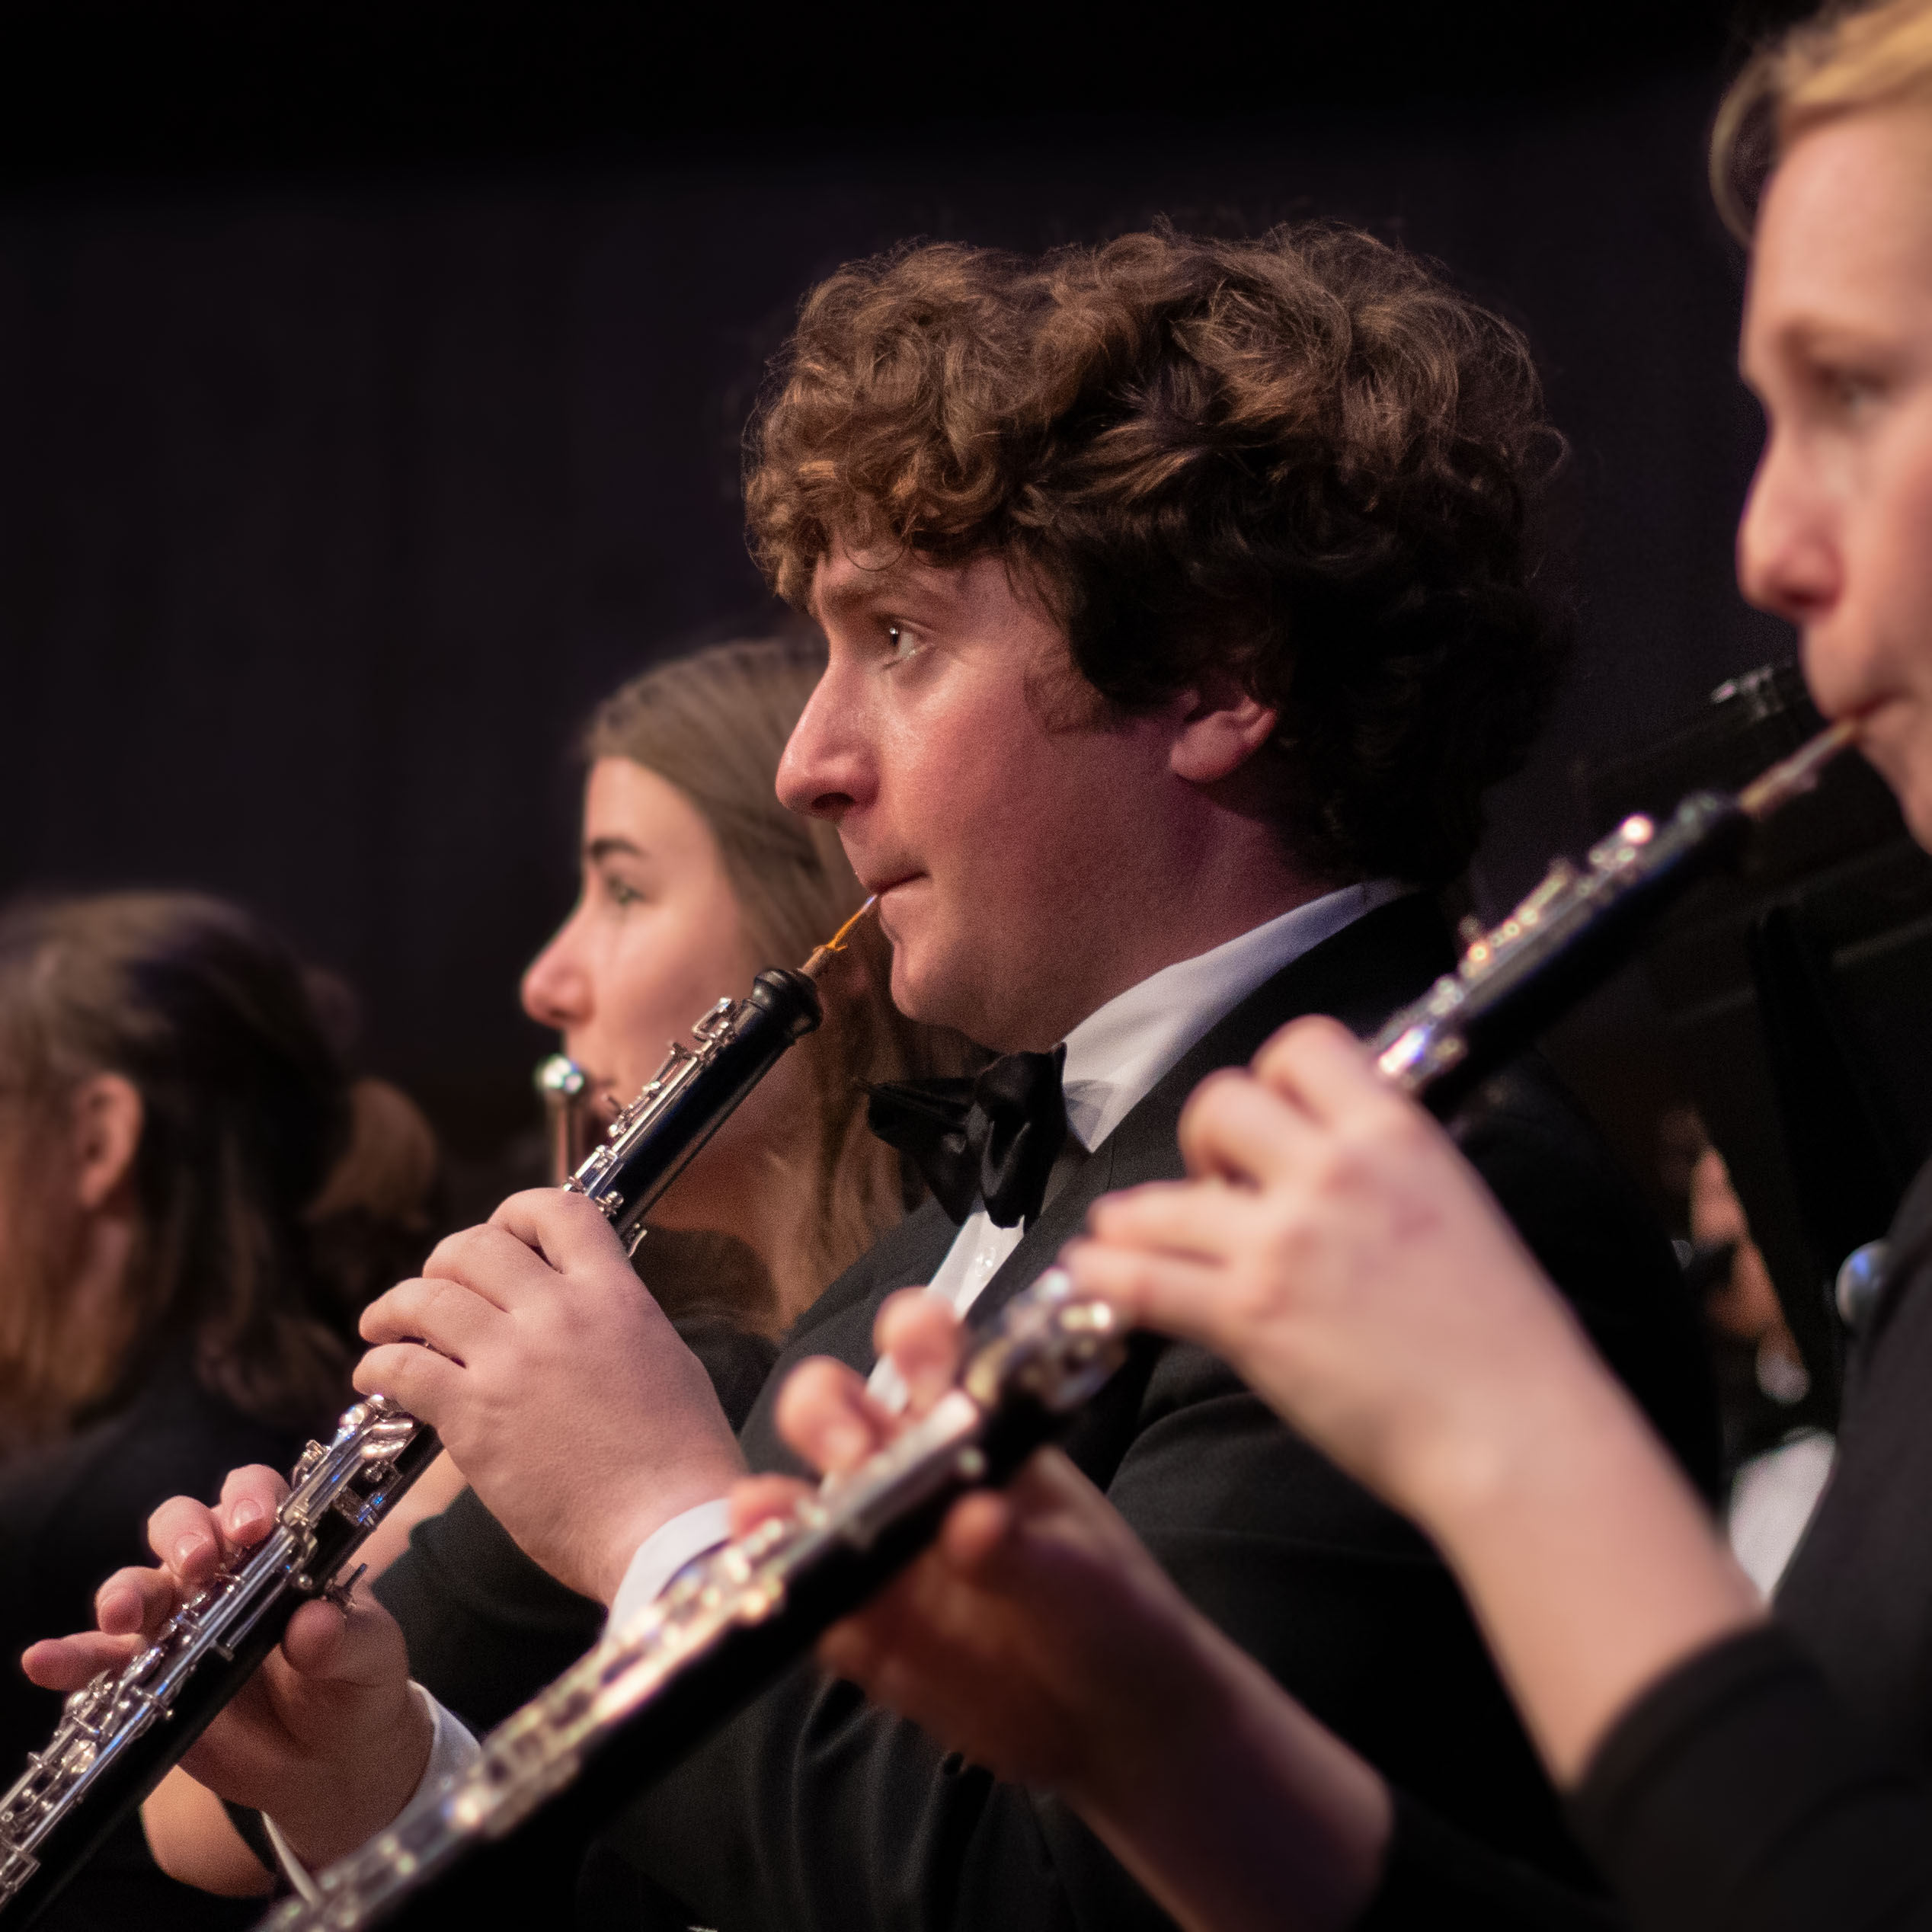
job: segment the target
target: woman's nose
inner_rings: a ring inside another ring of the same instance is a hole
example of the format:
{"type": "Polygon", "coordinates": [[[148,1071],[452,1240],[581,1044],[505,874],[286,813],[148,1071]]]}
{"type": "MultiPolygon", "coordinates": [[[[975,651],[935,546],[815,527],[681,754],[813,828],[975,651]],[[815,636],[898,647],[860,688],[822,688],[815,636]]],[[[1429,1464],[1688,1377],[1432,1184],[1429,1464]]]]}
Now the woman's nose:
{"type": "Polygon", "coordinates": [[[540,1024],[560,1031],[584,1023],[592,1016],[591,981],[577,957],[572,937],[576,920],[574,914],[528,967],[522,982],[521,995],[524,1011],[540,1024]]]}
{"type": "Polygon", "coordinates": [[[1842,588],[1842,568],[1831,517],[1829,495],[1809,474],[1801,457],[1783,449],[1776,437],[1767,447],[1754,479],[1738,531],[1737,562],[1739,585],[1751,603],[1798,625],[1815,622],[1834,603],[1842,588]]]}

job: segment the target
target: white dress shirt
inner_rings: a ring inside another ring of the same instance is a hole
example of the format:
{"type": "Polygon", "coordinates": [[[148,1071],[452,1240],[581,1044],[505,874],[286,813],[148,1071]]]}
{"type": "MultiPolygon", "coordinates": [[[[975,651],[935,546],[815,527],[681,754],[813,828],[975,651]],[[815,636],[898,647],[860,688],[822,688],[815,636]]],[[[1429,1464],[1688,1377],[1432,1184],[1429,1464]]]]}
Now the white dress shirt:
{"type": "MultiPolygon", "coordinates": [[[[1393,881],[1375,880],[1350,885],[1307,903],[1206,952],[1166,967],[1110,1001],[1075,1027],[1067,1037],[1063,1081],[1070,1131],[1089,1151],[1098,1147],[1195,1042],[1270,977],[1357,920],[1412,889],[1393,881]]],[[[607,1628],[618,1628],[653,1601],[681,1567],[728,1538],[727,1501],[723,1497],[692,1507],[663,1524],[638,1547],[613,1604],[607,1628]]],[[[1023,1227],[999,1228],[977,1209],[962,1224],[928,1287],[963,1316],[1019,1243],[1023,1227]]],[[[440,1751],[459,1758],[469,1736],[458,1720],[436,1706],[440,1751]]],[[[904,1396],[889,1361],[876,1365],[869,1386],[882,1399],[895,1403],[904,1396]]]]}

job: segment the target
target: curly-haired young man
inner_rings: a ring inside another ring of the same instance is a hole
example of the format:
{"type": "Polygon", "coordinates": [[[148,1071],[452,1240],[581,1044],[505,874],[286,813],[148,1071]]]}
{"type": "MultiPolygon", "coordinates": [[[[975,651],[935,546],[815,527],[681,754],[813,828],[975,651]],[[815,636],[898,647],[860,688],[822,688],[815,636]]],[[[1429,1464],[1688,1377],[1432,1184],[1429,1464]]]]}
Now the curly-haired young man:
{"type": "MultiPolygon", "coordinates": [[[[1155,232],[1033,260],[931,245],[846,267],[813,293],[750,434],[747,498],[753,545],[776,587],[824,625],[830,663],[785,755],[779,788],[795,808],[834,819],[893,941],[895,998],[1009,1056],[1002,1092],[1028,1095],[1026,1157],[936,1173],[937,1201],[879,1244],[806,1315],[738,1443],[589,1204],[553,1194],[520,1195],[371,1310],[359,1380],[432,1419],[490,1509],[552,1573],[625,1611],[720,1533],[721,1497],[744,1467],[782,1467],[771,1397],[790,1364],[815,1352],[869,1367],[873,1313],[890,1291],[923,1282],[983,1323],[1048,1262],[1106,1188],[1180,1172],[1175,1123],[1191,1087],[1307,1011],[1371,1028],[1451,961],[1434,888],[1466,865],[1485,788],[1521,760],[1551,680],[1558,638],[1532,592],[1525,502],[1552,443],[1522,341],[1414,260],[1348,231],[1307,227],[1236,243],[1155,232]]],[[[1211,1358],[1172,1346],[1116,1383],[1076,1428],[1069,1450],[1201,1607],[1422,1806],[1561,1879],[1578,1873],[1557,1810],[1450,1579],[1425,1543],[1281,1425],[1211,1358]]],[[[929,1738],[803,1667],[754,1702],[614,1831],[668,1925],[753,1928],[1132,1926],[1159,1912],[1067,1808],[946,1758],[929,1738]]],[[[1547,1077],[1531,1064],[1494,1085],[1467,1120],[1464,1145],[1604,1349],[1693,1467],[1706,1469],[1710,1425],[1696,1345],[1666,1248],[1547,1077]]],[[[371,1609],[302,1677],[280,1659],[260,1679],[283,1730],[315,1740],[306,1753],[216,1725],[197,1750],[198,1775],[272,1812],[289,1844],[312,1861],[348,1848],[408,1796],[433,1745],[371,1609]]],[[[232,1483],[224,1515],[171,1505],[161,1540],[238,1538],[231,1512],[275,1493],[254,1474],[232,1483]]]]}

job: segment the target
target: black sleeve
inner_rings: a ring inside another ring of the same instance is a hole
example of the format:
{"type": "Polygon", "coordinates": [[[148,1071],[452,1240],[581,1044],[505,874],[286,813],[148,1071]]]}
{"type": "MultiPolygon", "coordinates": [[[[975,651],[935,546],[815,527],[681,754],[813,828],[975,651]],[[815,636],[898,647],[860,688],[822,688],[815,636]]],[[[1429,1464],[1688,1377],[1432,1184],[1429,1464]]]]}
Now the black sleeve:
{"type": "Polygon", "coordinates": [[[603,1607],[557,1583],[526,1556],[467,1488],[442,1513],[416,1526],[408,1550],[375,1581],[374,1594],[401,1625],[409,1651],[411,1675],[480,1737],[584,1653],[597,1640],[603,1622],[603,1607]]]}
{"type": "Polygon", "coordinates": [[[1863,1932],[1932,1926],[1932,1791],[1923,1779],[1873,1754],[1819,1671],[1775,1625],[1722,1642],[1683,1665],[1639,1699],[1600,1748],[1572,1802],[1575,1829],[1611,1880],[1636,1932],[1702,1932],[1716,1927],[1751,1927],[1751,1932],[1863,1932]]]}
{"type": "Polygon", "coordinates": [[[1522,1861],[1501,1858],[1447,1825],[1398,1790],[1395,1795],[1393,1831],[1380,1886],[1367,1911],[1355,1922],[1355,1932],[1438,1932],[1446,1926],[1483,1927],[1486,1932],[1616,1932],[1625,1922],[1609,1903],[1559,1886],[1522,1861]]]}

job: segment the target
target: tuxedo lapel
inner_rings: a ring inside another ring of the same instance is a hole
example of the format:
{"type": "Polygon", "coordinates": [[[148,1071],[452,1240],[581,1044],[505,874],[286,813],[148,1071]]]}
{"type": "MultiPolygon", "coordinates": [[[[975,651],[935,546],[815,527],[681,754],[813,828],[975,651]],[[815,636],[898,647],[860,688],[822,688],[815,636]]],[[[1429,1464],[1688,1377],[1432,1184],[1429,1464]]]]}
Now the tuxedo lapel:
{"type": "Polygon", "coordinates": [[[1431,898],[1417,893],[1393,901],[1355,921],[1278,972],[1205,1034],[1131,1112],[1109,1137],[1073,1171],[976,1300],[967,1316],[969,1327],[981,1327],[1052,1262],[1064,1244],[1078,1232],[1092,1202],[1110,1191],[1181,1176],[1177,1123],[1186,1100],[1206,1074],[1223,1067],[1245,1065],[1271,1035],[1290,1020],[1310,1013],[1328,1013],[1365,1036],[1454,964],[1454,953],[1441,913],[1431,898]]]}

